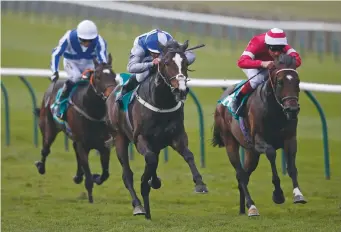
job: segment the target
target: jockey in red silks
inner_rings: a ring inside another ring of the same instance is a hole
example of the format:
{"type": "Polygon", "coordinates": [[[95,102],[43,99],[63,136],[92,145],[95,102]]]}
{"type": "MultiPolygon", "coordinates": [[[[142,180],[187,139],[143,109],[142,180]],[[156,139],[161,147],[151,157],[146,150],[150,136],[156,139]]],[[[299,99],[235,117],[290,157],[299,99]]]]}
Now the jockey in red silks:
{"type": "Polygon", "coordinates": [[[234,113],[239,113],[236,112],[243,97],[251,92],[268,77],[268,69],[271,69],[274,65],[274,58],[278,57],[280,54],[284,53],[289,55],[295,57],[296,61],[296,67],[299,67],[301,64],[301,59],[299,54],[288,44],[285,32],[282,30],[277,28],[273,28],[267,32],[254,36],[250,41],[247,46],[245,50],[242,54],[237,63],[249,79],[253,78],[245,84],[241,89],[238,94],[231,103],[231,107],[234,113]]]}

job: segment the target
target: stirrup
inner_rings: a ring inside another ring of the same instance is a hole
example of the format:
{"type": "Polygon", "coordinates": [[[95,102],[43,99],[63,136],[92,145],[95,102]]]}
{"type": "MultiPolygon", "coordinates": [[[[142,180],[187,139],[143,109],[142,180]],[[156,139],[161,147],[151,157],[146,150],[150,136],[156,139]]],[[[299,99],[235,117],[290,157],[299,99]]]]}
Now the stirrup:
{"type": "Polygon", "coordinates": [[[120,92],[119,96],[114,100],[117,102],[122,101],[123,97],[123,96],[120,92]]]}
{"type": "MultiPolygon", "coordinates": [[[[64,115],[65,114],[59,114],[59,113],[55,116],[60,120],[65,120],[63,119],[64,115]]],[[[59,109],[58,108],[58,110],[59,110],[59,109]]]]}

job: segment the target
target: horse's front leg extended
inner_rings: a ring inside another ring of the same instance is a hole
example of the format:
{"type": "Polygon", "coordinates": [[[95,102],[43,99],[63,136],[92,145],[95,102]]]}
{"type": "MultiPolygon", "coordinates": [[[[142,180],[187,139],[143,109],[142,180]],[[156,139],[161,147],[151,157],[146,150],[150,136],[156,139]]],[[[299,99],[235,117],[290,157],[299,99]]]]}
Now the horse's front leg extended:
{"type": "Polygon", "coordinates": [[[195,192],[200,193],[208,193],[208,190],[204,182],[203,182],[201,174],[199,172],[195,163],[194,157],[193,153],[189,150],[188,145],[188,137],[185,131],[184,132],[184,133],[173,141],[171,147],[175,150],[182,156],[187,163],[190,168],[195,186],[195,192]]]}
{"type": "Polygon", "coordinates": [[[137,142],[136,146],[138,151],[145,157],[145,169],[143,174],[141,178],[141,194],[143,198],[144,203],[144,207],[146,211],[146,215],[144,216],[148,219],[151,219],[150,205],[149,200],[149,195],[151,187],[155,189],[157,189],[161,187],[161,181],[157,176],[156,172],[158,164],[158,158],[159,152],[154,152],[151,150],[147,141],[141,134],[137,138],[137,142]]]}
{"type": "Polygon", "coordinates": [[[307,203],[307,202],[304,197],[300,190],[297,178],[298,174],[295,161],[296,157],[297,147],[297,141],[295,136],[291,138],[284,141],[284,151],[286,156],[287,164],[287,169],[288,173],[292,180],[293,185],[294,203],[307,203]]]}

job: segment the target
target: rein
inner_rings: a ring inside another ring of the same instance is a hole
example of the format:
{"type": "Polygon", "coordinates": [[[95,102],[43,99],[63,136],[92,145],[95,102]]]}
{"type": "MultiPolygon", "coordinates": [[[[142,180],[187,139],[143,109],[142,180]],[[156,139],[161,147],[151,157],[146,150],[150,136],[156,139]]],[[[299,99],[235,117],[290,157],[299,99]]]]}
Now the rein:
{"type": "MultiPolygon", "coordinates": [[[[105,88],[104,92],[100,92],[100,94],[96,89],[94,85],[94,78],[95,72],[94,70],[90,77],[89,83],[96,95],[99,96],[105,101],[110,97],[113,92],[114,94],[114,87],[113,90],[109,92],[107,90],[111,87],[116,85],[113,84],[109,85],[105,88]]],[[[74,108],[75,110],[86,118],[91,121],[98,122],[105,122],[106,115],[103,118],[99,119],[94,118],[89,115],[79,107],[70,99],[69,102],[74,108]]],[[[83,72],[82,76],[86,76],[85,75],[86,72],[90,72],[92,70],[87,70],[83,72]]]]}
{"type": "Polygon", "coordinates": [[[178,74],[174,76],[173,76],[167,80],[162,74],[160,70],[160,64],[158,64],[158,69],[157,76],[161,76],[161,77],[164,81],[167,86],[171,89],[171,92],[173,92],[176,88],[171,85],[170,82],[171,80],[175,79],[179,81],[183,80],[186,84],[189,80],[190,81],[187,77],[182,74],[178,74]]]}
{"type": "MultiPolygon", "coordinates": [[[[279,100],[276,94],[276,87],[273,82],[271,77],[271,73],[270,70],[268,70],[269,74],[269,78],[274,95],[275,98],[277,103],[278,103],[284,111],[285,107],[282,103],[283,103],[287,100],[289,100],[293,99],[298,101],[298,97],[294,96],[287,96],[279,100]]],[[[294,69],[287,68],[283,68],[276,71],[275,75],[276,79],[276,83],[277,81],[277,77],[278,73],[279,73],[283,71],[292,71],[297,73],[298,75],[298,72],[294,69]]]]}
{"type": "Polygon", "coordinates": [[[90,77],[90,84],[96,95],[101,97],[105,102],[107,99],[114,91],[113,92],[114,88],[112,91],[108,92],[108,90],[110,87],[114,87],[116,85],[114,84],[113,84],[106,86],[105,90],[102,92],[98,92],[95,87],[93,83],[94,76],[95,74],[95,70],[92,75],[90,77]]]}

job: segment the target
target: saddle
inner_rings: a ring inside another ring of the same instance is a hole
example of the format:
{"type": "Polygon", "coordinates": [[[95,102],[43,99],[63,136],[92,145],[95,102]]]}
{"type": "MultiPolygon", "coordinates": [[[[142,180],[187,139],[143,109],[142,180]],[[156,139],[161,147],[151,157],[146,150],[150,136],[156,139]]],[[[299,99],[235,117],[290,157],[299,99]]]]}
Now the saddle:
{"type": "MultiPolygon", "coordinates": [[[[241,91],[241,88],[238,87],[242,86],[246,81],[247,80],[243,80],[236,85],[234,89],[240,88],[232,94],[225,97],[225,98],[218,100],[218,104],[220,104],[224,105],[236,120],[238,121],[240,116],[237,115],[235,111],[234,113],[231,108],[231,104],[232,100],[234,100],[239,92],[241,91]]],[[[245,95],[241,101],[239,106],[238,106],[237,110],[239,113],[239,115],[244,115],[245,113],[244,109],[248,99],[251,94],[252,93],[245,95]]]]}
{"type": "Polygon", "coordinates": [[[82,73],[81,80],[75,83],[75,84],[72,88],[67,96],[61,101],[60,100],[61,95],[63,90],[63,87],[59,88],[56,95],[54,103],[52,104],[50,108],[54,119],[60,124],[65,124],[66,119],[66,115],[65,113],[67,110],[69,106],[70,100],[75,92],[78,86],[82,85],[89,82],[92,75],[94,71],[90,69],[87,69],[82,73]],[[64,115],[61,119],[56,115],[64,115]]]}

